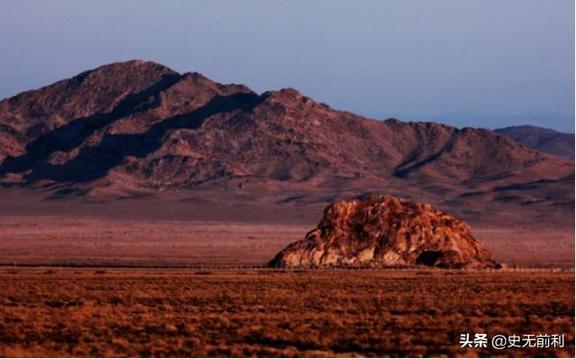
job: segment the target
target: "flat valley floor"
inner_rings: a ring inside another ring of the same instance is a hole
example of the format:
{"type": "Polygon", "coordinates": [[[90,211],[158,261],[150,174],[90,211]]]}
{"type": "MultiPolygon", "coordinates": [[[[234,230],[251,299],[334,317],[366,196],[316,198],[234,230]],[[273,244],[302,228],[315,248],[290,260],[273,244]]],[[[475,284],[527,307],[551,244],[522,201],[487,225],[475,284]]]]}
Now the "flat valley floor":
{"type": "Polygon", "coordinates": [[[436,270],[431,269],[290,271],[267,270],[261,267],[290,242],[301,239],[320,220],[321,208],[271,207],[255,205],[249,208],[206,205],[199,211],[187,201],[177,201],[163,207],[147,201],[119,201],[107,205],[35,201],[25,197],[0,192],[0,357],[17,356],[315,356],[574,356],[574,244],[573,223],[525,224],[531,221],[471,223],[473,232],[492,252],[495,258],[508,264],[510,270],[487,272],[436,270]],[[564,348],[519,348],[500,350],[485,348],[461,348],[459,342],[461,333],[494,335],[565,334],[564,348]]]}
{"type": "Polygon", "coordinates": [[[0,356],[173,356],[434,356],[574,356],[574,272],[478,272],[431,270],[382,271],[368,270],[286,271],[255,270],[82,269],[1,268],[0,273],[0,356]],[[466,333],[484,333],[489,335],[565,334],[564,348],[516,348],[501,350],[490,348],[461,348],[459,337],[466,333]]]}
{"type": "MultiPolygon", "coordinates": [[[[225,266],[230,267],[264,265],[289,243],[302,239],[308,231],[315,227],[316,223],[257,223],[226,221],[201,221],[100,218],[96,217],[44,216],[0,216],[0,265],[148,266],[171,267],[225,266]]],[[[473,227],[473,232],[492,252],[496,259],[504,262],[511,267],[570,268],[574,267],[574,237],[570,228],[554,228],[482,225],[473,227]]]]}

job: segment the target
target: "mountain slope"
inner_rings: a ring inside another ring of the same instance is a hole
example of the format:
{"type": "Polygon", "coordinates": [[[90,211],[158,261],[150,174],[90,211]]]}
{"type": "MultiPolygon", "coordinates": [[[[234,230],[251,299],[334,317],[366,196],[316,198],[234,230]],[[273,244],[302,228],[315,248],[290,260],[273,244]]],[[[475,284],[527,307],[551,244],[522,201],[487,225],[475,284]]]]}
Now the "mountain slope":
{"type": "Polygon", "coordinates": [[[371,120],[318,103],[290,88],[259,95],[242,85],[216,83],[196,73],[179,74],[163,66],[151,62],[132,61],[103,66],[38,90],[27,92],[0,102],[0,177],[5,185],[41,188],[50,192],[52,197],[86,196],[90,198],[114,198],[156,193],[167,190],[186,190],[213,198],[224,194],[231,198],[255,201],[268,200],[277,203],[323,203],[345,196],[356,196],[372,190],[469,209],[470,204],[495,201],[508,204],[571,208],[573,188],[573,165],[568,161],[526,148],[509,138],[487,130],[466,128],[460,129],[436,123],[408,123],[393,119],[382,121],[371,120]]]}
{"type": "Polygon", "coordinates": [[[550,129],[533,126],[514,126],[494,130],[494,132],[505,135],[512,138],[519,143],[528,147],[544,152],[569,159],[574,160],[575,149],[574,144],[575,139],[574,134],[558,132],[550,129]]]}

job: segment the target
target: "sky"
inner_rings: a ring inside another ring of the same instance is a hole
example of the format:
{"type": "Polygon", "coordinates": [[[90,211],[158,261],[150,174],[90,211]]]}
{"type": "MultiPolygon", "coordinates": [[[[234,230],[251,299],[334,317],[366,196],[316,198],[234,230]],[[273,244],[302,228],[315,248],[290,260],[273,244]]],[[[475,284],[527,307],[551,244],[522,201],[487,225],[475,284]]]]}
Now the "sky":
{"type": "Polygon", "coordinates": [[[574,2],[570,0],[302,0],[279,1],[263,0],[158,1],[106,0],[93,1],[71,0],[0,0],[0,99],[45,85],[107,63],[132,59],[153,60],[180,72],[197,71],[214,80],[225,83],[244,83],[257,92],[292,87],[313,98],[337,108],[380,119],[394,117],[404,120],[431,120],[458,126],[493,128],[524,124],[534,125],[574,132],[574,2]]]}

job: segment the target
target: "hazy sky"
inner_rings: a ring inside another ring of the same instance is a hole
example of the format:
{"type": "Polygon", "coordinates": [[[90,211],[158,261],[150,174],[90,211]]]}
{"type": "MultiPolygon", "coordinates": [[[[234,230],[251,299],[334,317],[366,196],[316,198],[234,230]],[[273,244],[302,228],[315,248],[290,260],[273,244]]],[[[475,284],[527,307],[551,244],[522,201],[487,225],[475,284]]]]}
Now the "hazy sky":
{"type": "Polygon", "coordinates": [[[0,98],[11,96],[21,91],[39,87],[105,63],[136,58],[156,61],[179,71],[198,71],[217,81],[244,83],[258,92],[292,86],[309,96],[338,108],[377,118],[397,117],[407,120],[431,119],[459,126],[499,127],[517,124],[532,124],[573,132],[574,125],[574,0],[422,0],[276,1],[258,0],[200,1],[44,0],[40,1],[0,0],[0,98]]]}

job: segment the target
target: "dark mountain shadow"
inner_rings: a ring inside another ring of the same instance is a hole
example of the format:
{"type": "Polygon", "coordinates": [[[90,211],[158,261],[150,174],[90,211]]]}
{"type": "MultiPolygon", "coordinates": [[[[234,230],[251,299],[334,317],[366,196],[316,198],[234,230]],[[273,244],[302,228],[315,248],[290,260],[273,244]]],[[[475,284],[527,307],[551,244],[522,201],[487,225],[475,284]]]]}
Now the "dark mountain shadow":
{"type": "Polygon", "coordinates": [[[428,164],[433,162],[440,158],[442,154],[450,150],[453,145],[453,138],[439,151],[417,162],[413,163],[414,159],[409,160],[396,167],[392,175],[398,178],[403,178],[408,177],[409,174],[423,167],[428,164]]]}
{"type": "Polygon", "coordinates": [[[11,172],[20,173],[30,169],[37,163],[46,159],[53,153],[57,151],[69,151],[78,146],[95,132],[109,124],[132,113],[142,112],[160,105],[160,98],[158,94],[181,80],[183,76],[176,74],[163,75],[159,82],[137,93],[129,95],[120,102],[111,112],[103,114],[99,113],[89,116],[75,119],[66,124],[43,135],[26,146],[26,151],[23,155],[16,157],[7,157],[0,167],[0,176],[11,172]]]}
{"type": "Polygon", "coordinates": [[[35,166],[33,172],[24,178],[29,181],[44,179],[67,182],[83,182],[92,180],[102,177],[112,168],[122,163],[126,156],[144,157],[160,148],[165,134],[172,129],[198,129],[206,119],[216,114],[236,110],[250,110],[260,102],[260,97],[253,93],[238,93],[230,96],[215,96],[205,105],[191,112],[169,118],[151,127],[145,132],[141,134],[111,134],[105,135],[97,146],[84,147],[76,157],[62,165],[54,165],[46,163],[40,163],[35,166]]]}

